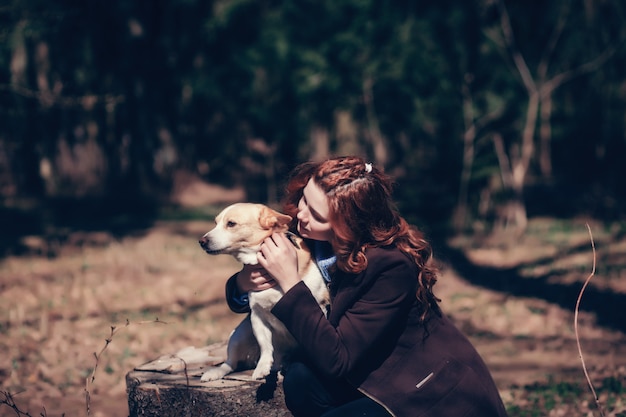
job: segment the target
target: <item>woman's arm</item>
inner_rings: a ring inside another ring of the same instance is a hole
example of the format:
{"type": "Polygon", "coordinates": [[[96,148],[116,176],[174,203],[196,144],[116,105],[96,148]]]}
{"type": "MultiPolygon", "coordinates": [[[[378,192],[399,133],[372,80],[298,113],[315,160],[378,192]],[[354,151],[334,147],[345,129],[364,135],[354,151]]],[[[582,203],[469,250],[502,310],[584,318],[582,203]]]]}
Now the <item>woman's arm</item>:
{"type": "Polygon", "coordinates": [[[395,251],[375,259],[370,259],[368,270],[361,275],[363,288],[352,286],[347,286],[338,290],[331,304],[331,314],[330,321],[325,318],[307,287],[302,283],[295,285],[279,302],[272,311],[285,325],[318,366],[320,370],[333,377],[344,376],[349,373],[364,360],[374,362],[381,360],[386,349],[391,349],[404,328],[408,314],[414,302],[417,283],[415,268],[407,258],[395,251]],[[360,289],[364,291],[352,301],[350,293],[360,289]],[[340,305],[345,301],[348,305],[340,305]]]}
{"type": "Polygon", "coordinates": [[[228,279],[226,283],[226,300],[229,307],[233,312],[238,313],[246,313],[250,312],[250,309],[248,301],[248,294],[240,292],[237,286],[237,273],[228,279]]]}
{"type": "Polygon", "coordinates": [[[248,303],[248,293],[251,291],[261,291],[273,287],[277,284],[271,277],[264,268],[258,265],[244,265],[242,270],[228,279],[226,283],[226,298],[229,308],[236,313],[246,313],[250,311],[248,303]]]}

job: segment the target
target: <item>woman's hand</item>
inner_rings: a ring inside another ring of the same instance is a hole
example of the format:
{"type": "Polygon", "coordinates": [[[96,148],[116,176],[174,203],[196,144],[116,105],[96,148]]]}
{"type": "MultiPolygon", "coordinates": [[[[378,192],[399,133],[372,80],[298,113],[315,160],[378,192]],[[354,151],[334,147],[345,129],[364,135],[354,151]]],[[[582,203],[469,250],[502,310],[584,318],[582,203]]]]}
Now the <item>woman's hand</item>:
{"type": "Polygon", "coordinates": [[[274,233],[273,235],[265,239],[257,256],[260,265],[271,275],[285,293],[301,280],[298,273],[297,256],[296,249],[284,233],[274,233]]]}
{"type": "Polygon", "coordinates": [[[237,274],[236,281],[238,289],[242,294],[252,291],[262,291],[273,287],[277,285],[277,283],[267,271],[265,268],[260,265],[244,265],[243,269],[237,274]]]}

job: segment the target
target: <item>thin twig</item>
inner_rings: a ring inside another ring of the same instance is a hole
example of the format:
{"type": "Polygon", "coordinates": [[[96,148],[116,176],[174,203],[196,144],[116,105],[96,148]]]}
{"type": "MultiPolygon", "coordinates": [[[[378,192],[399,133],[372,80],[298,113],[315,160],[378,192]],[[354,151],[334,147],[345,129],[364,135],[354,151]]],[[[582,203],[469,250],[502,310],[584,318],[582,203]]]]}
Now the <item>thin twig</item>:
{"type": "MultiPolygon", "coordinates": [[[[5,405],[12,409],[16,416],[21,417],[32,417],[32,415],[27,412],[23,411],[18,407],[13,398],[13,394],[8,391],[0,391],[4,398],[0,398],[0,406],[5,405]]],[[[45,408],[41,416],[46,417],[46,413],[45,408]]]]}
{"type": "Polygon", "coordinates": [[[189,400],[192,401],[192,393],[190,390],[190,378],[189,376],[187,362],[181,357],[177,355],[175,357],[180,360],[183,364],[183,368],[184,374],[186,381],[186,385],[185,387],[189,397],[189,400]]]}
{"type": "Polygon", "coordinates": [[[590,238],[593,255],[593,263],[592,270],[585,282],[579,294],[576,304],[574,318],[574,327],[576,339],[579,355],[587,382],[593,394],[595,402],[602,417],[605,416],[603,408],[599,400],[588,373],[586,365],[583,357],[578,328],[578,317],[580,304],[583,294],[591,279],[595,275],[596,267],[596,252],[595,245],[591,229],[588,223],[586,225],[590,238]]]}
{"type": "MultiPolygon", "coordinates": [[[[99,364],[100,359],[102,355],[112,341],[115,334],[121,329],[126,328],[132,324],[127,318],[124,327],[110,326],[110,332],[109,337],[105,339],[105,343],[99,353],[94,352],[95,364],[90,377],[86,378],[85,385],[86,410],[86,414],[88,417],[91,413],[91,399],[90,388],[91,384],[95,381],[95,377],[99,364]]],[[[135,322],[134,324],[142,325],[143,324],[153,323],[168,324],[168,323],[163,321],[158,318],[153,319],[155,320],[135,322]]]]}

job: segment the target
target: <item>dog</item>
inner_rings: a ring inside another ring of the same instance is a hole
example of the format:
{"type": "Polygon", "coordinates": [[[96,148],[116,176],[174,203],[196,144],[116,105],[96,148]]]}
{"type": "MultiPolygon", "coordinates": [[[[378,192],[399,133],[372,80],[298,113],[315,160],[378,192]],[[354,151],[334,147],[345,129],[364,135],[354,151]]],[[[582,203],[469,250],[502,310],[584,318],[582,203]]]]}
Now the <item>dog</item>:
{"type": "MultiPolygon", "coordinates": [[[[215,217],[216,226],[199,240],[200,245],[209,255],[229,254],[244,264],[258,264],[257,254],[264,239],[276,232],[286,233],[296,249],[298,262],[298,269],[304,282],[309,288],[326,315],[329,302],[328,288],[303,239],[287,231],[292,218],[261,204],[245,203],[237,203],[227,207],[215,217]]],[[[263,379],[274,371],[278,371],[287,358],[297,347],[297,342],[280,321],[269,311],[283,295],[279,285],[263,291],[253,291],[248,294],[251,312],[233,331],[229,337],[225,362],[206,371],[201,377],[201,382],[221,379],[226,375],[235,371],[254,368],[252,379],[263,379]]]]}

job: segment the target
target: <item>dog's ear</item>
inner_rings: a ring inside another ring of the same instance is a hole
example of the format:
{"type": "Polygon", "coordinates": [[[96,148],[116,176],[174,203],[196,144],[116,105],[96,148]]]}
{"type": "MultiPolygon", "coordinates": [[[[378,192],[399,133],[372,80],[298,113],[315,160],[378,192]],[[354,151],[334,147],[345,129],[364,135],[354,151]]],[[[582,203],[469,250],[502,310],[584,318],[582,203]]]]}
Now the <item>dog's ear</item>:
{"type": "Polygon", "coordinates": [[[292,217],[278,212],[268,207],[263,207],[260,213],[259,224],[265,229],[277,229],[286,230],[288,226],[292,219],[292,217]]]}

